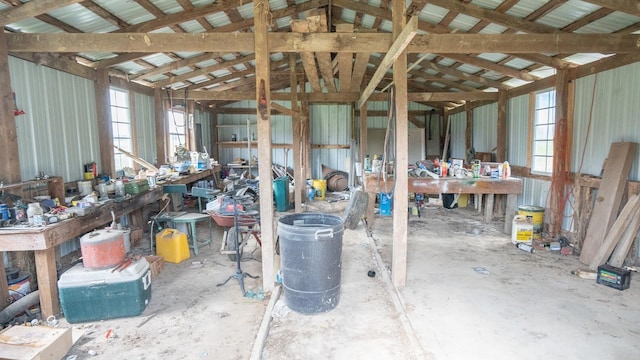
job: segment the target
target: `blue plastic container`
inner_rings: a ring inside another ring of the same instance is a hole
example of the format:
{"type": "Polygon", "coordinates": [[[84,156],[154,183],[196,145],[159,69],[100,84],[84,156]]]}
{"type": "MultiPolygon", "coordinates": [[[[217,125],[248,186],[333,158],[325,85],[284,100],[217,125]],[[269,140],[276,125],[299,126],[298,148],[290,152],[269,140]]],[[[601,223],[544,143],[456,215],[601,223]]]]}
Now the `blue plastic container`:
{"type": "Polygon", "coordinates": [[[393,207],[391,193],[387,193],[381,192],[379,195],[379,203],[380,215],[383,216],[391,216],[393,207]]]}
{"type": "Polygon", "coordinates": [[[276,210],[279,212],[286,212],[289,207],[289,198],[288,194],[289,184],[289,179],[286,175],[278,178],[273,181],[273,189],[276,205],[276,210]]]}

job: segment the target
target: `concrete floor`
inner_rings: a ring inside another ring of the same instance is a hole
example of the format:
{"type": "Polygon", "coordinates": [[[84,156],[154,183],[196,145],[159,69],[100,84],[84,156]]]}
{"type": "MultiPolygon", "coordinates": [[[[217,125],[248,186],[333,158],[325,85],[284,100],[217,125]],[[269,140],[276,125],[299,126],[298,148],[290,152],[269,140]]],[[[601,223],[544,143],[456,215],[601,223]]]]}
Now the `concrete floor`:
{"type": "MultiPolygon", "coordinates": [[[[355,230],[346,230],[343,236],[343,258],[340,302],[336,308],[323,314],[303,315],[287,310],[284,293],[277,301],[273,310],[268,308],[269,299],[242,298],[236,279],[221,287],[214,286],[235,272],[235,264],[218,252],[221,231],[216,228],[214,248],[203,248],[200,255],[180,264],[168,264],[152,286],[152,301],[143,314],[137,317],[69,325],[86,333],[68,353],[80,359],[250,359],[265,311],[272,316],[261,359],[637,359],[640,352],[640,283],[633,276],[630,289],[618,291],[572,275],[571,271],[582,267],[575,257],[542,251],[532,254],[518,250],[502,231],[502,221],[484,225],[478,212],[465,209],[448,210],[435,206],[426,210],[421,218],[410,216],[407,286],[398,291],[390,285],[388,273],[391,261],[392,218],[376,218],[372,239],[368,238],[362,226],[355,230]],[[206,259],[205,266],[192,269],[191,261],[206,259]],[[367,277],[368,270],[376,270],[376,278],[367,277]],[[106,339],[109,328],[117,335],[106,339]],[[98,355],[87,355],[91,349],[98,355]]],[[[242,265],[245,271],[259,275],[260,267],[260,250],[249,244],[242,265]]],[[[340,214],[344,204],[319,204],[310,210],[340,214]]],[[[259,292],[261,281],[247,279],[247,288],[259,292]]]]}

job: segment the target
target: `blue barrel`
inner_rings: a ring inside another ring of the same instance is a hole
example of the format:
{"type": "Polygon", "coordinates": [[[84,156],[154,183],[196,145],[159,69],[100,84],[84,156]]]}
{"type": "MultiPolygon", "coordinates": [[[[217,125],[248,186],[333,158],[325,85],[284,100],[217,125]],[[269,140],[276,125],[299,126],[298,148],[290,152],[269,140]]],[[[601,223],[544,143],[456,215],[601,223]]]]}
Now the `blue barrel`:
{"type": "Polygon", "coordinates": [[[339,301],[341,278],[341,266],[342,238],[344,227],[342,219],[338,216],[319,213],[300,213],[280,217],[278,225],[278,231],[281,261],[282,279],[286,304],[290,309],[303,314],[314,314],[328,311],[336,307],[339,301]]]}

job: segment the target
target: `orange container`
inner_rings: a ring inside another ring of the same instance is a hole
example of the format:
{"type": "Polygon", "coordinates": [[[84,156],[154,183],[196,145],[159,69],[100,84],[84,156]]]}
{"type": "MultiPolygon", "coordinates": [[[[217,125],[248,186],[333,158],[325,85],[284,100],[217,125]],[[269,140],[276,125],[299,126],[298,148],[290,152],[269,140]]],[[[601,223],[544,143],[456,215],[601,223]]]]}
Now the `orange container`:
{"type": "Polygon", "coordinates": [[[90,233],[83,235],[80,240],[82,257],[84,267],[90,269],[104,269],[116,266],[124,261],[126,255],[124,241],[124,232],[115,230],[97,230],[90,233]]]}

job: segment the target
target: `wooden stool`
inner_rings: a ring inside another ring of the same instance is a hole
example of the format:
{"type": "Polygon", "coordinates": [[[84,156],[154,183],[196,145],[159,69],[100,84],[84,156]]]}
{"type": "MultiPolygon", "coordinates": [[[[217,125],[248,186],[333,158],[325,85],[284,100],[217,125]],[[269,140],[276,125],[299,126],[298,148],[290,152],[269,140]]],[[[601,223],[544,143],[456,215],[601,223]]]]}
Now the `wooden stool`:
{"type": "Polygon", "coordinates": [[[192,213],[189,213],[173,218],[172,221],[175,224],[182,223],[187,224],[187,234],[189,240],[190,238],[192,245],[189,246],[193,249],[195,255],[198,255],[198,250],[199,246],[206,245],[208,244],[211,249],[212,239],[211,218],[209,214],[192,213]],[[206,220],[209,228],[209,237],[206,239],[197,240],[197,222],[206,220]]]}

